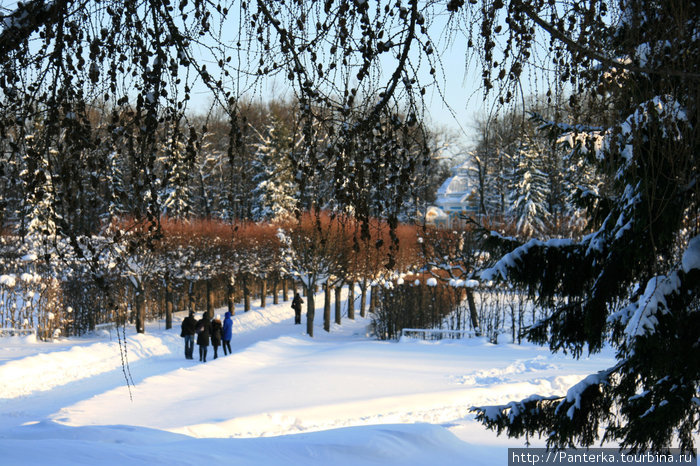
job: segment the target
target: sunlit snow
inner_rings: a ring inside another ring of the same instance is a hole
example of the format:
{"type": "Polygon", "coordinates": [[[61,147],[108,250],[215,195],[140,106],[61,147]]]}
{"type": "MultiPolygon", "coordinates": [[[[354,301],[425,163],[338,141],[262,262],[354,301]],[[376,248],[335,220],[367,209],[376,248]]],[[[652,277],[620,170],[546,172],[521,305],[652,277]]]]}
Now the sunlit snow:
{"type": "MultiPolygon", "coordinates": [[[[476,423],[468,408],[520,400],[533,394],[560,395],[587,375],[613,365],[614,358],[610,352],[577,362],[539,347],[504,344],[493,345],[482,339],[425,342],[412,340],[381,342],[367,335],[370,319],[346,320],[325,333],[317,316],[315,338],[305,335],[305,325],[294,325],[291,306],[282,303],[234,315],[233,354],[203,363],[185,360],[179,330],[180,313],[172,330],[165,330],[162,322],[151,322],[142,336],[127,328],[128,373],[135,384],[129,389],[125,383],[116,330],[99,332],[89,337],[41,343],[24,336],[0,339],[0,448],[2,464],[237,464],[334,465],[505,464],[508,447],[524,446],[524,440],[501,438],[476,423]]],[[[532,438],[532,446],[542,446],[544,442],[532,438]]],[[[322,315],[322,304],[315,315],[322,315]]]]}

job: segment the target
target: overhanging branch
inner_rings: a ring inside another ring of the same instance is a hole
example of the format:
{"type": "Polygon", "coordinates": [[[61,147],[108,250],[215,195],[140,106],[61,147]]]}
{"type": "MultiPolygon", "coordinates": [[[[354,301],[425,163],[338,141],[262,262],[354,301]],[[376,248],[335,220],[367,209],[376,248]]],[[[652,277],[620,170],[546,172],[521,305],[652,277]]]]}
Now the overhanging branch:
{"type": "Polygon", "coordinates": [[[522,11],[533,21],[556,39],[566,44],[569,48],[612,68],[619,68],[634,72],[667,76],[677,76],[682,78],[695,79],[700,79],[700,73],[691,73],[679,70],[669,69],[653,69],[641,67],[626,63],[616,59],[608,57],[586,47],[575,41],[560,31],[553,25],[547,22],[540,17],[529,4],[525,3],[520,0],[513,0],[513,4],[522,11]]]}

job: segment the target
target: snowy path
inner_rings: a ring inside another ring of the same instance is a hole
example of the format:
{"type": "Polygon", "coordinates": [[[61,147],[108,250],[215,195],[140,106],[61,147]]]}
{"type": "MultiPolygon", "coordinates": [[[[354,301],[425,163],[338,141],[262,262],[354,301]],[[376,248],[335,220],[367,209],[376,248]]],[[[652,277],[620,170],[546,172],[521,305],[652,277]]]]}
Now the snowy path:
{"type": "MultiPolygon", "coordinates": [[[[610,365],[610,354],[576,362],[533,346],[491,345],[482,340],[437,343],[409,342],[380,342],[365,337],[366,320],[347,321],[325,333],[317,319],[315,339],[304,336],[305,325],[293,326],[293,314],[287,302],[234,316],[233,354],[204,364],[184,359],[178,321],[172,331],[161,330],[156,322],[148,327],[146,335],[127,334],[130,371],[135,384],[131,389],[132,400],[125,385],[117,343],[104,336],[70,346],[65,342],[53,346],[10,339],[14,345],[0,350],[0,451],[38,436],[65,443],[65,437],[102,439],[88,442],[86,464],[94,448],[106,448],[106,444],[126,442],[151,460],[159,451],[153,444],[179,445],[186,450],[194,440],[212,442],[215,453],[232,449],[221,439],[252,445],[241,464],[261,464],[251,460],[269,449],[262,437],[278,439],[277,446],[289,445],[283,458],[301,457],[299,464],[308,463],[309,441],[313,446],[314,455],[330,454],[323,439],[343,434],[343,440],[334,439],[337,448],[353,448],[352,453],[340,457],[357,464],[357,439],[385,438],[361,464],[373,464],[384,448],[410,450],[404,443],[435,442],[424,454],[429,456],[431,447],[452,452],[454,458],[473,457],[473,452],[486,447],[521,446],[523,441],[497,438],[477,425],[468,411],[470,406],[502,403],[536,394],[559,394],[586,375],[610,365]]],[[[421,464],[415,453],[411,458],[421,464]]]]}
{"type": "MultiPolygon", "coordinates": [[[[133,391],[134,401],[130,402],[126,387],[118,387],[61,410],[54,418],[70,425],[129,424],[162,429],[198,437],[250,437],[276,435],[366,424],[416,422],[447,423],[465,417],[471,405],[502,402],[504,395],[535,392],[549,394],[561,391],[567,383],[555,374],[558,366],[543,363],[540,359],[519,361],[500,369],[465,371],[461,368],[475,361],[455,354],[455,345],[440,345],[427,348],[423,345],[368,342],[347,343],[339,349],[333,342],[310,343],[303,337],[286,336],[256,344],[229,357],[147,378],[138,383],[133,391]],[[200,402],[204,397],[224,401],[220,404],[200,402]],[[165,399],[159,395],[170,390],[174,392],[165,399]],[[151,412],[163,413],[157,418],[152,419],[151,412]],[[470,383],[477,378],[482,383],[470,383]],[[177,410],[167,409],[176,404],[177,410]],[[374,354],[382,356],[373,361],[374,354]]],[[[482,357],[479,364],[486,366],[494,362],[482,357]]],[[[578,381],[582,376],[575,376],[570,382],[578,381]]]]}
{"type": "MultiPolygon", "coordinates": [[[[9,342],[0,351],[0,385],[0,427],[6,424],[4,418],[12,418],[11,424],[18,421],[33,422],[51,414],[50,410],[63,403],[70,404],[80,400],[83,395],[90,395],[114,389],[127,390],[125,399],[129,399],[117,336],[114,330],[110,333],[105,331],[93,337],[78,340],[76,345],[41,343],[26,344],[27,338],[8,338],[9,342]],[[18,358],[7,357],[13,353],[18,354],[18,358]]],[[[179,324],[185,313],[176,316],[173,329],[166,331],[158,323],[149,323],[146,334],[134,334],[132,328],[127,328],[127,352],[129,375],[137,386],[146,377],[178,370],[200,364],[184,359],[183,341],[179,336],[179,324]]],[[[237,351],[252,343],[289,330],[288,320],[290,314],[280,305],[265,312],[258,309],[234,317],[234,327],[235,337],[232,341],[232,350],[237,351]]]]}

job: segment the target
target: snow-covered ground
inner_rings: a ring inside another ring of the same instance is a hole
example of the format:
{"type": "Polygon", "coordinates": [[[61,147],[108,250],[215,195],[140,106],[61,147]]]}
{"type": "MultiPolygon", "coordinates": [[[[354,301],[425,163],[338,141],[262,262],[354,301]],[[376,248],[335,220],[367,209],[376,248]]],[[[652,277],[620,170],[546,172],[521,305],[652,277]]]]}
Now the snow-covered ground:
{"type": "MultiPolygon", "coordinates": [[[[338,465],[507,464],[507,447],[522,447],[525,441],[498,437],[475,422],[469,407],[519,400],[533,394],[560,394],[585,376],[614,364],[610,351],[579,362],[532,345],[492,345],[480,339],[432,343],[415,341],[381,342],[366,336],[367,319],[346,320],[326,334],[320,326],[321,308],[317,310],[317,328],[313,340],[304,334],[305,325],[293,325],[293,313],[288,302],[234,315],[233,354],[214,360],[211,347],[207,364],[185,359],[178,315],[173,329],[165,331],[162,322],[152,322],[141,336],[127,328],[128,373],[135,385],[127,388],[115,331],[43,344],[26,337],[0,338],[0,463],[4,465],[47,464],[145,464],[338,465]]],[[[542,446],[544,442],[532,438],[532,446],[542,446]]]]}

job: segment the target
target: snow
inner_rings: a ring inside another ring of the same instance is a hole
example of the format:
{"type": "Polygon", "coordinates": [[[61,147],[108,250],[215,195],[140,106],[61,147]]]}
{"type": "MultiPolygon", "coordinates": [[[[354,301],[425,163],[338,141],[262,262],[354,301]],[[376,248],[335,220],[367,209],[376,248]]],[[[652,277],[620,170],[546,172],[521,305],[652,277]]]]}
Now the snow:
{"type": "MultiPolygon", "coordinates": [[[[145,334],[135,334],[132,326],[126,329],[127,353],[133,386],[126,387],[116,330],[95,332],[92,336],[41,343],[34,336],[2,338],[0,346],[0,448],[3,464],[168,464],[403,465],[436,464],[503,464],[507,447],[524,447],[525,440],[498,437],[477,423],[469,407],[502,404],[538,393],[544,396],[559,396],[587,375],[611,366],[615,358],[611,350],[578,362],[531,345],[491,344],[480,338],[432,342],[404,339],[400,342],[380,342],[365,335],[370,319],[345,320],[341,326],[333,325],[329,334],[319,329],[313,339],[304,334],[305,325],[293,325],[293,312],[287,302],[234,315],[233,354],[214,360],[211,347],[207,364],[185,360],[178,326],[183,314],[176,314],[174,329],[165,330],[162,322],[148,322],[145,334]]],[[[544,441],[531,440],[533,446],[543,446],[544,441]]],[[[322,316],[322,303],[315,312],[322,316]]]]}
{"type": "Polygon", "coordinates": [[[617,313],[613,314],[608,319],[612,321],[619,318],[625,327],[625,334],[629,339],[636,337],[654,333],[659,320],[655,317],[658,312],[667,313],[666,297],[673,293],[677,292],[681,284],[677,273],[674,272],[668,276],[657,276],[648,281],[644,293],[635,301],[617,313]]]}
{"type": "Polygon", "coordinates": [[[700,235],[696,236],[690,240],[687,248],[682,257],[682,269],[685,273],[689,273],[692,269],[700,269],[700,235]]]}
{"type": "Polygon", "coordinates": [[[16,284],[16,277],[13,275],[0,275],[0,285],[3,285],[9,288],[14,288],[16,284]]]}
{"type": "Polygon", "coordinates": [[[573,240],[567,239],[555,238],[544,241],[534,238],[505,255],[497,261],[495,265],[489,268],[482,270],[479,275],[480,279],[484,281],[490,281],[499,278],[507,279],[509,269],[517,267],[523,256],[527,254],[532,247],[553,248],[562,248],[570,246],[574,244],[573,240]]]}
{"type": "MultiPolygon", "coordinates": [[[[648,281],[644,291],[637,299],[621,310],[611,315],[607,320],[611,321],[620,320],[625,327],[625,334],[628,339],[654,333],[658,322],[657,313],[668,313],[667,297],[680,291],[681,279],[678,272],[674,271],[667,276],[663,275],[654,277],[648,281]]],[[[685,273],[689,273],[693,270],[700,268],[700,236],[696,236],[690,240],[681,260],[681,270],[685,273]]]]}
{"type": "MultiPolygon", "coordinates": [[[[565,400],[569,403],[572,403],[567,411],[567,415],[571,420],[576,410],[581,408],[581,398],[584,391],[591,386],[596,385],[607,384],[607,381],[612,371],[610,370],[599,371],[597,374],[591,374],[568,390],[565,400]]],[[[559,405],[558,409],[564,406],[563,402],[559,405]]]]}
{"type": "Polygon", "coordinates": [[[469,181],[467,177],[463,176],[456,175],[452,177],[447,179],[439,189],[438,193],[445,196],[456,195],[463,195],[469,191],[469,181]]]}

